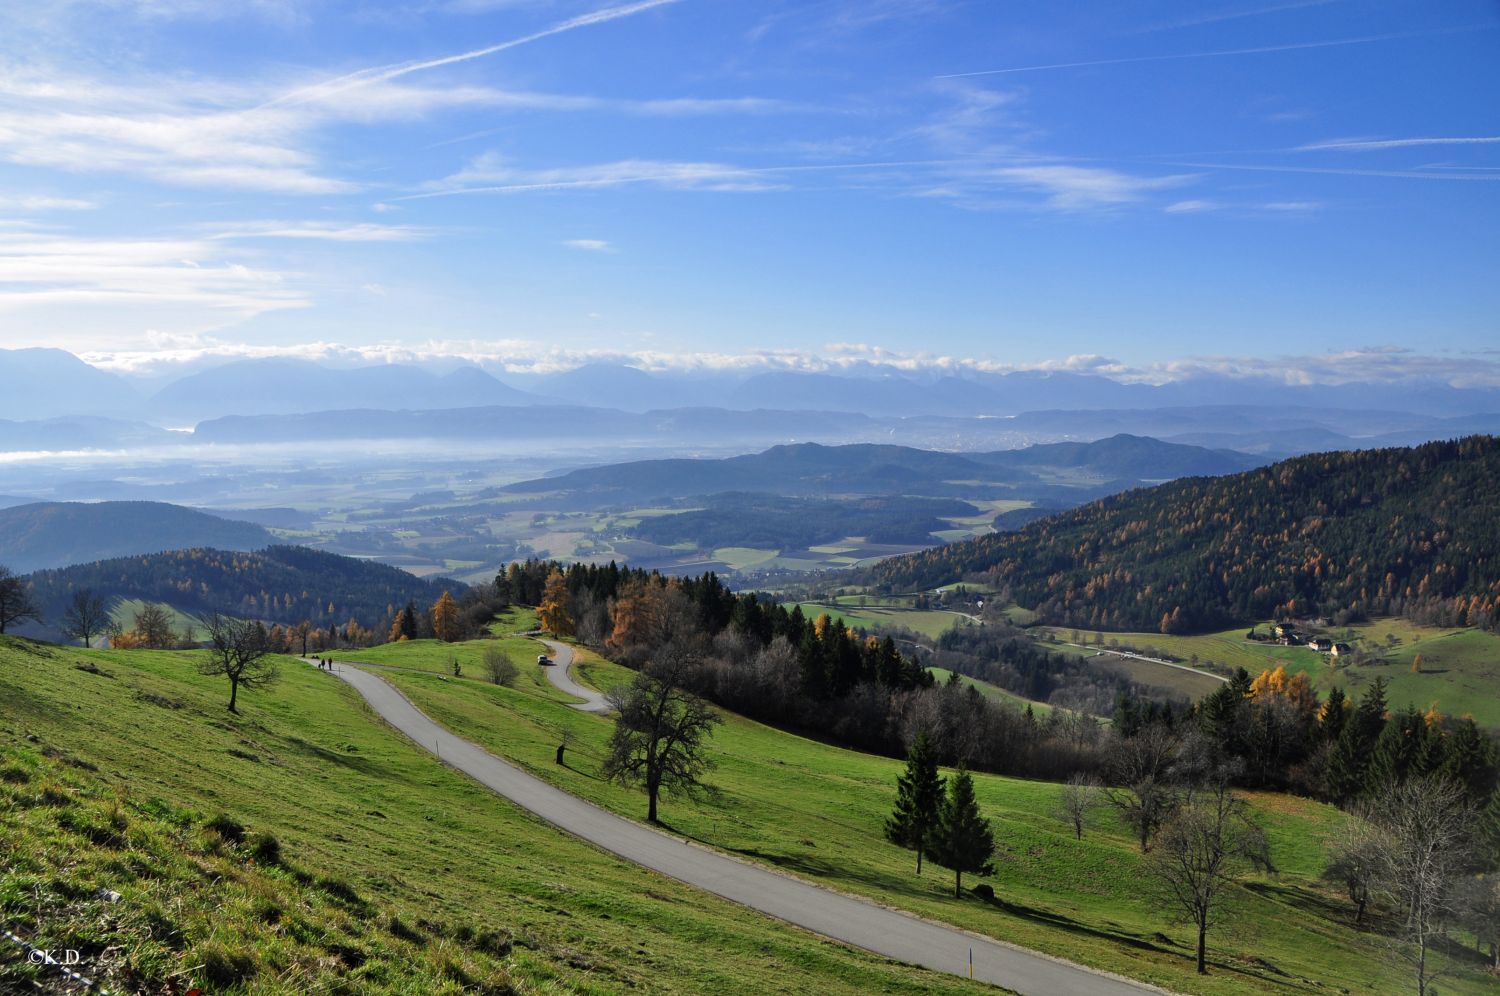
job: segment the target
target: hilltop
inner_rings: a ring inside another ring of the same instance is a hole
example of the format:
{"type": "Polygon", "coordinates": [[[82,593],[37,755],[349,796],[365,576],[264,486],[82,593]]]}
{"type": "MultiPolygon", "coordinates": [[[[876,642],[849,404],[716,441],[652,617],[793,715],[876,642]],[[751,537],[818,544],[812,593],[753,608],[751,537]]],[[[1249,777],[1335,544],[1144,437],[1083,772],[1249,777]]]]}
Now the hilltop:
{"type": "Polygon", "coordinates": [[[1500,501],[1500,440],[1486,435],[1461,440],[1416,447],[1310,455],[1224,478],[1189,478],[1105,498],[1031,524],[1018,532],[990,535],[889,560],[873,568],[873,578],[887,590],[929,587],[959,578],[983,578],[1053,623],[1102,629],[1198,633],[1276,616],[1322,615],[1340,621],[1372,614],[1404,615],[1442,625],[1494,626],[1500,616],[1500,528],[1492,512],[1500,501]]]}
{"type": "Polygon", "coordinates": [[[456,593],[467,586],[446,578],[422,579],[388,565],[295,546],[273,546],[252,553],[201,548],[119,558],[34,573],[27,578],[47,621],[58,620],[72,591],[85,587],[106,600],[133,599],[166,604],[188,613],[216,610],[245,617],[287,624],[309,619],[315,626],[341,625],[352,619],[366,627],[376,626],[409,600],[428,607],[447,589],[456,593]]]}
{"type": "Polygon", "coordinates": [[[227,519],[178,505],[140,501],[108,501],[95,503],[51,502],[24,504],[0,510],[0,562],[19,573],[62,567],[90,561],[194,547],[249,551],[272,545],[274,536],[259,525],[227,519]]]}

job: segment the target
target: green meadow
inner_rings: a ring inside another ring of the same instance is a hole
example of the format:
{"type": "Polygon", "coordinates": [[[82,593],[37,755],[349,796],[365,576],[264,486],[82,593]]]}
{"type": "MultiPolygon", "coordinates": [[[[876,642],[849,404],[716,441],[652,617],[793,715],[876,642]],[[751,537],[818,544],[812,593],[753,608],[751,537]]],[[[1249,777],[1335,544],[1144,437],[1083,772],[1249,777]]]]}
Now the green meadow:
{"type": "MultiPolygon", "coordinates": [[[[1472,716],[1481,725],[1500,729],[1500,635],[1473,629],[1449,629],[1421,626],[1404,619],[1384,618],[1345,627],[1331,627],[1321,632],[1365,652],[1367,662],[1351,665],[1305,647],[1289,647],[1246,639],[1247,628],[1193,636],[1077,631],[1090,646],[1102,637],[1106,647],[1113,640],[1140,648],[1154,647],[1182,660],[1244,668],[1252,674],[1282,665],[1290,673],[1307,672],[1315,687],[1324,692],[1337,684],[1357,692],[1380,675],[1389,683],[1388,701],[1397,707],[1412,704],[1424,709],[1434,705],[1444,714],[1472,716]],[[1411,668],[1418,654],[1421,658],[1419,672],[1411,668]]],[[[1143,663],[1150,676],[1168,684],[1175,679],[1170,670],[1143,663]]],[[[1058,640],[1071,640],[1074,629],[1050,628],[1058,640]]],[[[1268,632],[1268,623],[1257,626],[1262,634],[1268,632]]]]}
{"type": "MultiPolygon", "coordinates": [[[[383,725],[342,681],[288,658],[276,686],[240,694],[241,714],[226,712],[227,686],[196,673],[197,653],[81,650],[0,637],[0,921],[40,946],[79,949],[82,969],[113,989],[142,984],[155,993],[201,986],[214,994],[378,994],[702,992],[979,992],[977,984],[893,963],[828,942],[616,859],[546,825],[441,764],[383,725]]],[[[0,958],[0,992],[33,992],[33,982],[57,983],[8,947],[0,958]]],[[[449,680],[466,701],[485,703],[476,683],[449,680]]],[[[442,687],[440,676],[411,675],[442,687]]],[[[490,704],[490,722],[507,718],[490,704]]]]}
{"type": "MultiPolygon", "coordinates": [[[[1408,987],[1406,972],[1382,938],[1350,929],[1347,904],[1318,878],[1325,859],[1325,842],[1343,818],[1334,808],[1289,796],[1255,795],[1256,807],[1271,835],[1278,874],[1251,876],[1228,893],[1227,918],[1210,936],[1211,975],[1197,977],[1191,963],[1192,932],[1153,902],[1132,837],[1109,810],[1096,813],[1083,841],[1077,842],[1053,815],[1060,786],[989,775],[976,776],[978,797],[994,825],[999,849],[995,904],[952,898],[952,874],[930,865],[917,877],[912,854],[885,843],[880,830],[892,804],[900,761],[844,750],[728,714],[711,742],[718,767],[709,777],[715,792],[699,802],[666,799],[661,814],[670,832],[883,903],[1042,951],[1184,992],[1398,992],[1408,987]]],[[[646,805],[641,794],[605,782],[596,774],[613,722],[569,708],[555,694],[537,693],[524,679],[511,689],[414,671],[390,671],[386,676],[434,719],[558,786],[629,818],[643,819],[646,805]],[[571,744],[565,767],[554,763],[554,750],[566,734],[571,744]]],[[[1448,992],[1488,992],[1476,956],[1455,956],[1448,992]]],[[[630,671],[586,654],[580,677],[602,689],[629,679],[630,671]]]]}

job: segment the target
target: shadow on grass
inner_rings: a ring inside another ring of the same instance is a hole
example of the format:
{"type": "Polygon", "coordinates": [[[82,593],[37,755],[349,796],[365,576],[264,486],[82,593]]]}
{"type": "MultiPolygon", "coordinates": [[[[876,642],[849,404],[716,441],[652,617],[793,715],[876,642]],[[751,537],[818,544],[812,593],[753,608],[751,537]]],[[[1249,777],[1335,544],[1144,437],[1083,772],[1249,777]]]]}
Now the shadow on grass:
{"type": "Polygon", "coordinates": [[[297,737],[285,737],[284,741],[288,747],[324,763],[338,765],[368,775],[390,775],[391,773],[386,765],[358,754],[351,754],[329,749],[297,737]]]}

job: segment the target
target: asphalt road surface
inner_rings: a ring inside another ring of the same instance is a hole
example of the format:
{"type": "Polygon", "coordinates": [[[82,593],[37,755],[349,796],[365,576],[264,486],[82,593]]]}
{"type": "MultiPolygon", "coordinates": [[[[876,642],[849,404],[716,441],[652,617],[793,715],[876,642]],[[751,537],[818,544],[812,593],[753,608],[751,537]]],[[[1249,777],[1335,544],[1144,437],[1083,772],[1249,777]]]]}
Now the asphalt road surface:
{"type": "MultiPolygon", "coordinates": [[[[352,685],[382,719],[445,762],[553,825],[632,862],[818,934],[896,960],[963,976],[969,975],[971,951],[973,977],[1031,996],[1130,996],[1159,990],[1091,970],[841,894],[682,840],[621,818],[545,783],[447,731],[427,717],[385,680],[346,661],[334,675],[352,685]]],[[[556,670],[565,671],[561,652],[556,670]]],[[[555,653],[567,648],[551,645],[555,653]]]]}
{"type": "Polygon", "coordinates": [[[574,708],[588,712],[602,713],[609,711],[610,707],[601,693],[581,686],[573,679],[571,671],[573,652],[567,645],[551,640],[541,640],[549,649],[554,665],[542,667],[549,680],[555,687],[568,694],[584,700],[582,703],[572,704],[574,708]]]}

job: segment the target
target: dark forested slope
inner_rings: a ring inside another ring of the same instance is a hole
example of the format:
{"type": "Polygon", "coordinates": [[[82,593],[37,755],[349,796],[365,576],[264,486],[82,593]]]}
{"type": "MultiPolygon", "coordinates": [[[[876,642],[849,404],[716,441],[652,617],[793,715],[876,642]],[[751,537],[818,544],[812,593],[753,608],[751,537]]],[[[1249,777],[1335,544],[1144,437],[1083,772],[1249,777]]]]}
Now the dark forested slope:
{"type": "Polygon", "coordinates": [[[1314,454],[1228,477],[1186,479],[1112,496],[1031,524],[1018,532],[993,535],[884,561],[873,570],[877,581],[891,590],[925,587],[965,577],[983,577],[1056,624],[1127,630],[1197,631],[1235,625],[1271,616],[1401,614],[1444,625],[1496,626],[1500,617],[1500,441],[1492,436],[1475,437],[1408,448],[1314,454]]]}
{"type": "Polygon", "coordinates": [[[215,610],[270,622],[293,623],[306,619],[318,626],[341,625],[352,619],[369,628],[384,621],[392,610],[412,601],[424,609],[448,589],[456,594],[465,585],[446,579],[422,579],[390,566],[296,546],[274,546],[252,553],[205,549],[189,549],[100,561],[57,570],[38,571],[27,578],[49,625],[59,621],[73,590],[86,588],[106,599],[137,599],[166,603],[186,612],[215,610]]]}

